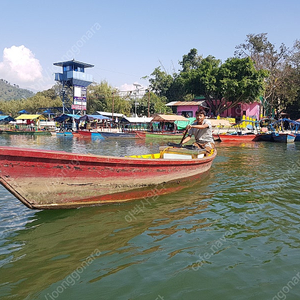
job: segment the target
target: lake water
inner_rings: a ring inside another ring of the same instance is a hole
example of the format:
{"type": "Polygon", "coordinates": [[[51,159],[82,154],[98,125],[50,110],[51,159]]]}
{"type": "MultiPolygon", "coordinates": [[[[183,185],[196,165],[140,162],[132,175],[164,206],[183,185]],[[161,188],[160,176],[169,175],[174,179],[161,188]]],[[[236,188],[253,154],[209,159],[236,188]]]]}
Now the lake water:
{"type": "MultiPolygon", "coordinates": [[[[155,197],[134,216],[130,213],[142,205],[140,200],[123,204],[67,210],[47,211],[30,210],[0,186],[0,299],[77,299],[97,300],[102,299],[144,299],[148,300],[169,299],[231,299],[300,299],[300,194],[299,190],[300,170],[300,143],[290,144],[262,143],[218,144],[218,156],[202,181],[177,193],[155,197]]],[[[143,154],[157,151],[159,144],[136,140],[92,140],[63,137],[44,137],[0,136],[0,145],[6,145],[63,150],[73,152],[113,155],[143,154]]]]}

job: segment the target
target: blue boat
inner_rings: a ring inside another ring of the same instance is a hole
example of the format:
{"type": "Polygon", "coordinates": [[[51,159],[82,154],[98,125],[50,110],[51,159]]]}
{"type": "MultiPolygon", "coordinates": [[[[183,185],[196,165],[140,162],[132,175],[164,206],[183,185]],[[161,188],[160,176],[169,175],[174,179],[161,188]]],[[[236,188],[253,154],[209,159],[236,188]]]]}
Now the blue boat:
{"type": "Polygon", "coordinates": [[[295,142],[299,142],[300,140],[300,133],[295,133],[296,137],[295,138],[295,142]]]}
{"type": "Polygon", "coordinates": [[[273,141],[273,138],[272,133],[261,133],[257,134],[257,135],[255,139],[255,141],[273,141]]]}
{"type": "Polygon", "coordinates": [[[300,133],[298,133],[298,131],[300,128],[300,122],[285,118],[281,119],[280,119],[274,122],[270,125],[273,131],[274,130],[276,129],[274,127],[280,128],[281,126],[281,130],[289,130],[289,132],[282,131],[284,132],[280,133],[281,134],[290,134],[291,136],[286,137],[286,141],[284,137],[277,137],[277,141],[278,140],[282,139],[283,141],[282,142],[295,142],[293,141],[299,142],[300,140],[300,133]],[[294,139],[293,137],[294,135],[294,139]]]}
{"type": "Polygon", "coordinates": [[[277,133],[273,132],[272,135],[273,140],[274,142],[289,143],[293,143],[295,140],[296,135],[295,134],[287,133],[277,133]]]}
{"type": "Polygon", "coordinates": [[[56,136],[66,136],[73,137],[73,136],[72,132],[68,131],[63,131],[59,132],[56,132],[56,136]]]}

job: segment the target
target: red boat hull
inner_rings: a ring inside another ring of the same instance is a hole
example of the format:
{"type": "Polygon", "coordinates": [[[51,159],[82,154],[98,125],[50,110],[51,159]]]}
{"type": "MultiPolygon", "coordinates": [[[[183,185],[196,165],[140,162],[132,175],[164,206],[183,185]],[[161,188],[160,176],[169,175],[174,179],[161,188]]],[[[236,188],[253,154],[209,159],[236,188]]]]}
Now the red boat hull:
{"type": "Polygon", "coordinates": [[[31,208],[42,209],[71,208],[117,202],[121,202],[148,197],[153,191],[157,195],[168,193],[186,187],[181,183],[200,175],[209,169],[216,155],[216,151],[213,155],[204,158],[184,160],[166,159],[147,159],[90,155],[53,151],[7,147],[0,147],[0,183],[27,206],[31,208]]]}
{"type": "Polygon", "coordinates": [[[245,142],[254,141],[257,136],[256,134],[252,134],[238,135],[233,135],[221,134],[219,135],[221,142],[245,142]]]}

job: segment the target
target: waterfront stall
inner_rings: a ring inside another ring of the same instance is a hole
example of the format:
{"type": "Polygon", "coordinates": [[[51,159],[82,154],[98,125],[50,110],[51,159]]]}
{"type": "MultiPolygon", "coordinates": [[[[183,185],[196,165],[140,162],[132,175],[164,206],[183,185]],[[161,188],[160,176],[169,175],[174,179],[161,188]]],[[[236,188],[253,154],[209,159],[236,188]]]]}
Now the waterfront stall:
{"type": "Polygon", "coordinates": [[[1,133],[6,134],[11,134],[16,135],[14,134],[39,135],[50,135],[50,131],[42,129],[40,123],[41,120],[46,119],[41,115],[37,115],[23,114],[14,119],[9,116],[5,116],[8,118],[4,118],[8,121],[9,120],[9,127],[7,123],[3,128],[1,132],[1,133]]]}
{"type": "Polygon", "coordinates": [[[81,116],[78,120],[79,126],[79,130],[83,130],[96,131],[100,130],[100,131],[104,130],[102,129],[108,126],[106,125],[112,121],[112,119],[111,118],[101,115],[83,115],[85,116],[81,116]]]}
{"type": "Polygon", "coordinates": [[[151,121],[151,131],[155,132],[164,133],[174,133],[178,132],[178,129],[176,123],[177,121],[181,121],[181,125],[185,128],[189,123],[189,119],[185,118],[184,116],[178,115],[172,115],[156,114],[151,121]],[[183,124],[183,122],[185,122],[185,127],[183,124]]]}
{"type": "Polygon", "coordinates": [[[78,130],[77,125],[79,123],[75,122],[80,118],[80,115],[72,114],[63,114],[59,116],[54,118],[54,120],[56,123],[56,131],[64,132],[65,131],[70,131],[70,133],[73,129],[73,131],[78,130]]]}
{"type": "Polygon", "coordinates": [[[120,126],[121,124],[122,131],[145,131],[149,130],[150,126],[150,124],[153,118],[151,117],[144,117],[146,116],[140,117],[129,117],[123,116],[123,117],[120,121],[120,126]]]}
{"type": "Polygon", "coordinates": [[[21,115],[15,118],[16,122],[16,129],[23,131],[37,131],[41,130],[40,124],[40,120],[46,120],[46,118],[41,114],[28,114],[24,113],[26,114],[21,114],[21,115]]]}

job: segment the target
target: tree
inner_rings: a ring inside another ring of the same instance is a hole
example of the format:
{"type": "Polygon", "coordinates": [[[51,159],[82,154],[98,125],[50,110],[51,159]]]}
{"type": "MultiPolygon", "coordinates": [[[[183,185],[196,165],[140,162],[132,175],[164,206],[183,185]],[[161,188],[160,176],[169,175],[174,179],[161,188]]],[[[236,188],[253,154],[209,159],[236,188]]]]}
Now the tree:
{"type": "Polygon", "coordinates": [[[173,77],[165,72],[161,71],[160,67],[158,67],[154,69],[154,70],[151,74],[152,78],[149,79],[150,84],[149,86],[151,90],[152,91],[157,95],[161,97],[166,97],[166,94],[173,82],[173,77]]]}
{"type": "Polygon", "coordinates": [[[230,108],[235,106],[239,103],[248,103],[257,100],[263,91],[264,83],[264,78],[268,75],[264,70],[257,71],[254,67],[252,60],[249,58],[233,58],[227,59],[225,63],[221,64],[221,61],[209,55],[207,58],[203,59],[197,69],[190,70],[186,72],[182,72],[181,75],[184,79],[188,92],[197,95],[203,95],[207,103],[210,107],[213,113],[217,115],[230,108]]]}
{"type": "Polygon", "coordinates": [[[182,61],[179,62],[179,63],[182,67],[182,72],[186,72],[190,70],[197,69],[200,65],[202,60],[202,56],[197,54],[197,49],[194,48],[193,47],[187,55],[183,55],[182,61]]]}
{"type": "Polygon", "coordinates": [[[289,65],[291,69],[289,80],[287,84],[292,85],[293,87],[292,92],[293,90],[293,97],[294,95],[293,101],[289,101],[287,104],[286,110],[289,114],[292,119],[298,119],[300,116],[300,40],[296,40],[291,51],[291,54],[289,58],[289,65]]]}
{"type": "Polygon", "coordinates": [[[219,93],[219,97],[220,101],[216,111],[218,113],[233,107],[240,103],[251,103],[258,100],[260,95],[264,92],[264,79],[267,78],[268,74],[265,70],[256,70],[254,66],[253,61],[249,57],[240,59],[238,58],[230,58],[226,60],[224,64],[222,64],[219,70],[218,75],[217,84],[219,93]]]}
{"type": "MultiPolygon", "coordinates": [[[[236,46],[235,56],[240,58],[243,57],[250,57],[254,61],[254,65],[257,70],[261,70],[263,69],[268,71],[269,75],[266,79],[266,84],[264,97],[268,107],[269,113],[275,109],[281,109],[286,104],[282,95],[282,86],[284,86],[288,80],[286,76],[288,69],[286,66],[287,58],[290,50],[282,43],[277,51],[274,45],[268,41],[266,32],[259,34],[248,34],[247,37],[246,42],[236,46]]],[[[287,96],[285,100],[290,99],[287,96]]]]}
{"type": "Polygon", "coordinates": [[[213,56],[209,56],[203,59],[197,68],[183,72],[179,75],[183,78],[187,93],[193,94],[198,96],[203,95],[209,102],[209,99],[218,99],[219,93],[216,85],[217,81],[217,75],[221,64],[221,60],[215,59],[213,56]]]}
{"type": "MultiPolygon", "coordinates": [[[[149,101],[150,111],[150,115],[152,115],[156,113],[161,113],[163,114],[168,113],[172,113],[172,109],[168,107],[164,104],[166,104],[166,100],[164,97],[160,97],[155,94],[156,93],[150,92],[150,98],[148,93],[145,93],[143,97],[138,100],[139,104],[137,107],[137,115],[142,115],[147,116],[148,114],[148,103],[149,101]]],[[[132,105],[132,110],[136,109],[135,108],[135,104],[133,100],[132,105]]]]}
{"type": "Polygon", "coordinates": [[[99,84],[93,84],[88,87],[87,98],[87,113],[93,113],[97,111],[105,111],[110,112],[114,111],[115,113],[130,114],[130,105],[129,101],[120,96],[119,95],[119,91],[111,86],[105,81],[103,81],[99,84]]]}

